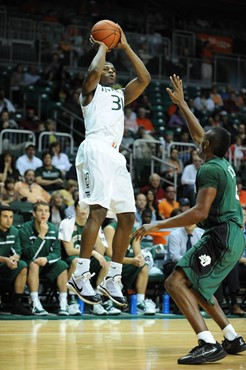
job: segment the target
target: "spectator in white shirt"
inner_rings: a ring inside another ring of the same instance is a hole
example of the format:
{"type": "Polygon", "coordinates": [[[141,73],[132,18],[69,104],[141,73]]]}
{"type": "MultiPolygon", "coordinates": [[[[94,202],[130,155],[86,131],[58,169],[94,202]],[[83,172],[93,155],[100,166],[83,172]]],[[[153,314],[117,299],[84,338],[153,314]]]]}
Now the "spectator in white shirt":
{"type": "Polygon", "coordinates": [[[163,266],[163,270],[165,274],[165,276],[169,276],[172,272],[176,265],[186,252],[190,248],[199,241],[204,232],[205,231],[199,228],[194,225],[189,225],[191,226],[182,227],[172,230],[168,238],[168,244],[167,249],[168,251],[166,259],[163,266]]]}
{"type": "Polygon", "coordinates": [[[68,171],[72,165],[70,162],[68,157],[67,154],[61,152],[61,146],[60,142],[56,141],[50,145],[50,147],[52,155],[52,165],[60,170],[64,174],[68,171]]]}
{"type": "Polygon", "coordinates": [[[35,171],[37,168],[42,166],[42,160],[35,156],[35,146],[33,143],[29,142],[27,142],[25,146],[25,150],[26,154],[25,154],[18,158],[18,159],[16,162],[16,167],[19,171],[22,176],[24,175],[25,171],[29,169],[35,171]]]}
{"type": "Polygon", "coordinates": [[[5,98],[5,92],[4,90],[0,88],[0,114],[2,111],[6,111],[10,113],[15,113],[16,110],[14,106],[11,102],[11,101],[5,98]]]}
{"type": "Polygon", "coordinates": [[[202,159],[198,156],[194,156],[193,159],[193,163],[186,166],[185,165],[181,179],[181,183],[183,186],[182,191],[182,195],[183,197],[187,197],[190,201],[192,207],[195,203],[194,190],[194,186],[198,169],[199,169],[202,163],[202,159]]]}

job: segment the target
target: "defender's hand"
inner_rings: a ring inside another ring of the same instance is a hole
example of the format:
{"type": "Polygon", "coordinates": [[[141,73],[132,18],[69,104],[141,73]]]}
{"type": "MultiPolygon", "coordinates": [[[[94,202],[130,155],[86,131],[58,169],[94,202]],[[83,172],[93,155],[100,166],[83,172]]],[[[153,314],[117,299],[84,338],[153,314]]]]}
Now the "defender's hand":
{"type": "Polygon", "coordinates": [[[184,99],[183,88],[182,81],[179,76],[176,76],[175,74],[172,76],[170,76],[170,81],[172,85],[173,89],[173,92],[170,88],[166,88],[166,90],[174,104],[180,105],[181,104],[185,102],[184,99]]]}
{"type": "Polygon", "coordinates": [[[158,226],[157,225],[149,224],[144,224],[143,226],[138,229],[133,233],[129,236],[131,237],[135,237],[136,239],[141,241],[144,236],[152,232],[155,232],[159,230],[158,226]]]}

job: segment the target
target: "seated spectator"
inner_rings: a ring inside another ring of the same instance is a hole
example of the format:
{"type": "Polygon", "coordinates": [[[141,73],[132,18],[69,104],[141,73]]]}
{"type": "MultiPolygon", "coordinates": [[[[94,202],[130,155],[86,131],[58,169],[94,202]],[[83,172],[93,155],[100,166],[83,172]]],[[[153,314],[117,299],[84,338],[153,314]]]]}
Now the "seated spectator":
{"type": "Polygon", "coordinates": [[[181,213],[187,211],[190,207],[190,200],[187,198],[183,197],[179,199],[179,206],[180,204],[179,208],[181,212],[181,213]]]}
{"type": "Polygon", "coordinates": [[[183,118],[180,113],[179,109],[177,109],[175,113],[173,113],[168,121],[167,125],[169,129],[181,128],[185,126],[186,126],[186,124],[183,118]]]}
{"type": "Polygon", "coordinates": [[[0,86],[0,114],[2,111],[6,111],[10,113],[15,113],[16,110],[14,106],[10,100],[6,98],[5,97],[5,91],[0,86]]]}
{"type": "Polygon", "coordinates": [[[18,229],[13,226],[13,210],[9,207],[0,207],[0,242],[1,246],[0,251],[0,284],[11,293],[14,284],[14,295],[12,303],[11,313],[19,315],[31,315],[31,311],[23,306],[22,299],[27,279],[27,264],[21,258],[21,248],[18,229]]]}
{"type": "Polygon", "coordinates": [[[60,192],[63,196],[64,198],[64,202],[67,207],[73,206],[74,204],[73,192],[77,189],[78,185],[77,181],[71,180],[67,180],[66,184],[65,185],[65,189],[61,189],[60,192]]]}
{"type": "Polygon", "coordinates": [[[58,229],[61,222],[65,217],[65,211],[66,205],[65,207],[64,199],[62,195],[58,189],[57,191],[53,192],[51,196],[50,203],[50,216],[49,221],[53,224],[54,224],[58,229]]]}
{"type": "MultiPolygon", "coordinates": [[[[82,232],[88,216],[88,211],[86,210],[81,212],[78,200],[75,203],[75,216],[68,219],[65,219],[61,222],[59,230],[59,240],[61,240],[63,245],[62,252],[63,258],[69,266],[68,277],[70,278],[75,271],[80,251],[80,245],[82,234],[82,232]]],[[[103,243],[99,233],[92,253],[90,267],[90,273],[95,275],[92,279],[92,284],[95,288],[102,282],[108,271],[109,264],[104,257],[105,245],[103,243]]],[[[72,291],[69,289],[69,315],[75,315],[80,314],[77,299],[72,291]]],[[[91,312],[97,315],[109,314],[111,313],[104,308],[104,305],[99,304],[92,306],[91,312]]],[[[117,313],[122,313],[119,309],[117,313]]]]}
{"type": "Polygon", "coordinates": [[[51,155],[49,151],[46,151],[42,153],[42,158],[43,164],[42,166],[37,168],[35,172],[36,180],[37,184],[38,184],[43,187],[46,191],[51,193],[52,192],[62,188],[64,184],[62,172],[57,168],[55,168],[52,164],[51,155]]]}
{"type": "Polygon", "coordinates": [[[126,107],[125,109],[124,122],[124,127],[128,129],[130,131],[135,134],[137,131],[139,126],[138,125],[136,119],[137,115],[136,114],[130,107],[126,107]]]}
{"type": "Polygon", "coordinates": [[[152,190],[148,190],[146,194],[147,204],[146,203],[146,208],[149,208],[151,210],[152,214],[151,221],[153,221],[160,220],[161,218],[159,214],[158,209],[155,198],[155,195],[153,191],[152,190]]]}
{"type": "Polygon", "coordinates": [[[137,118],[137,122],[138,126],[143,126],[147,132],[147,133],[151,132],[152,133],[156,132],[155,131],[153,124],[150,119],[146,117],[146,109],[142,107],[140,107],[139,109],[138,107],[137,118]]]}
{"type": "Polygon", "coordinates": [[[43,166],[42,165],[42,161],[39,158],[35,156],[35,146],[33,143],[29,142],[27,142],[25,146],[25,154],[18,158],[16,162],[16,167],[21,175],[23,176],[26,170],[31,169],[34,171],[39,167],[43,166]]]}
{"type": "MultiPolygon", "coordinates": [[[[132,238],[129,245],[133,248],[134,257],[129,257],[129,248],[127,251],[125,256],[123,260],[122,277],[122,281],[123,285],[126,289],[132,289],[136,290],[137,296],[137,309],[138,313],[142,313],[145,315],[155,315],[155,307],[146,299],[145,294],[148,282],[148,267],[141,252],[140,241],[132,238]]],[[[111,223],[104,228],[104,233],[107,241],[108,247],[106,250],[106,255],[112,258],[112,244],[117,224],[115,221],[115,223],[111,223]]],[[[134,227],[132,231],[136,231],[134,227]]]]}
{"type": "Polygon", "coordinates": [[[26,130],[31,130],[29,131],[37,132],[40,119],[39,118],[36,114],[35,109],[33,106],[27,106],[26,109],[25,114],[23,118],[20,123],[20,127],[26,130]]]}
{"type": "Polygon", "coordinates": [[[21,90],[21,86],[23,86],[24,77],[23,66],[22,64],[17,64],[13,71],[12,72],[10,79],[10,84],[11,94],[12,98],[15,103],[16,104],[21,105],[22,103],[22,97],[21,90]]]}
{"type": "Polygon", "coordinates": [[[50,132],[50,136],[49,134],[47,142],[47,147],[49,147],[52,143],[57,141],[56,134],[55,136],[56,128],[56,122],[52,119],[47,119],[46,122],[46,131],[50,132]]]}
{"type": "Polygon", "coordinates": [[[225,100],[224,101],[224,109],[229,113],[234,113],[239,111],[239,109],[236,103],[237,99],[236,95],[234,91],[232,91],[231,93],[230,91],[229,98],[225,100]]]}
{"type": "Polygon", "coordinates": [[[162,219],[169,218],[172,211],[174,209],[179,207],[179,203],[173,199],[175,199],[176,189],[172,186],[168,186],[166,189],[166,198],[163,199],[159,202],[158,207],[159,213],[162,218],[162,219]]]}
{"type": "Polygon", "coordinates": [[[147,200],[146,196],[142,193],[138,193],[135,198],[136,202],[136,217],[135,224],[134,226],[138,228],[139,227],[142,225],[142,213],[144,209],[145,209],[147,204],[147,200]]]}
{"type": "Polygon", "coordinates": [[[190,155],[188,160],[186,160],[188,161],[184,163],[184,167],[190,164],[193,164],[193,158],[198,155],[198,150],[196,148],[192,148],[190,152],[190,155]]]}
{"type": "Polygon", "coordinates": [[[75,216],[75,207],[74,205],[77,200],[79,200],[79,189],[77,188],[76,187],[72,193],[72,197],[74,202],[74,204],[70,206],[65,209],[65,214],[66,218],[72,217],[75,216]]]}
{"type": "Polygon", "coordinates": [[[194,100],[193,104],[195,109],[195,115],[199,118],[203,116],[203,115],[207,115],[213,112],[215,108],[215,105],[208,92],[204,90],[201,93],[201,95],[196,97],[194,100]]]}
{"type": "Polygon", "coordinates": [[[135,158],[143,159],[146,158],[150,159],[155,150],[156,146],[156,144],[152,143],[151,142],[155,140],[153,136],[149,134],[143,126],[140,126],[137,132],[135,139],[144,139],[141,141],[135,142],[134,147],[135,145],[135,158]],[[146,140],[150,141],[150,142],[146,142],[146,140]]]}
{"type": "Polygon", "coordinates": [[[236,181],[237,183],[237,190],[241,206],[245,208],[246,208],[246,190],[243,189],[242,181],[240,177],[237,177],[236,181]]]}
{"type": "Polygon", "coordinates": [[[18,181],[15,185],[15,190],[19,195],[21,198],[25,198],[26,201],[33,203],[35,203],[39,201],[43,201],[48,203],[50,200],[50,194],[47,192],[39,185],[35,182],[35,174],[33,170],[26,170],[24,174],[24,181],[18,181]]]}
{"type": "Polygon", "coordinates": [[[60,170],[64,174],[69,170],[72,164],[70,162],[68,158],[67,154],[61,152],[61,146],[60,142],[56,141],[57,142],[53,142],[50,146],[50,148],[52,155],[52,165],[60,170]]]}
{"type": "Polygon", "coordinates": [[[58,231],[56,227],[48,221],[50,215],[49,208],[49,204],[42,202],[38,202],[34,205],[33,212],[33,220],[24,223],[19,230],[20,239],[23,252],[23,258],[28,265],[29,269],[27,282],[29,287],[32,304],[32,314],[39,316],[45,316],[49,314],[43,307],[38,296],[40,277],[44,277],[52,283],[56,283],[59,293],[59,315],[69,315],[67,301],[67,289],[66,285],[68,277],[67,271],[68,269],[66,262],[61,260],[61,248],[60,243],[58,240],[58,231]]]}
{"type": "Polygon", "coordinates": [[[120,150],[121,154],[123,154],[128,160],[129,155],[129,151],[127,149],[132,149],[133,145],[135,139],[134,138],[133,132],[131,131],[126,127],[124,127],[124,132],[121,144],[120,150]],[[125,147],[126,149],[124,149],[125,147]]]}
{"type": "Polygon", "coordinates": [[[12,178],[16,181],[20,179],[20,174],[18,170],[15,165],[16,163],[15,157],[9,151],[5,151],[0,157],[0,181],[5,182],[7,178],[11,177],[12,178]]]}
{"type": "Polygon", "coordinates": [[[215,108],[219,108],[223,107],[223,101],[221,96],[216,85],[213,85],[211,92],[211,98],[213,101],[215,105],[215,108]]]}
{"type": "Polygon", "coordinates": [[[174,175],[176,171],[178,177],[180,178],[183,168],[183,164],[181,160],[179,158],[179,152],[177,148],[173,147],[171,148],[170,157],[167,158],[166,162],[175,167],[171,167],[167,165],[163,165],[162,168],[162,172],[165,178],[171,181],[174,179],[174,175]]]}
{"type": "Polygon", "coordinates": [[[245,123],[240,123],[238,127],[238,131],[237,133],[238,135],[241,139],[242,146],[245,146],[246,144],[246,127],[245,123]]]}
{"type": "Polygon", "coordinates": [[[159,175],[156,173],[154,173],[150,175],[149,180],[149,185],[143,187],[139,190],[143,193],[146,194],[148,190],[152,190],[155,196],[156,206],[160,200],[164,198],[165,194],[165,192],[163,188],[161,186],[161,182],[160,184],[161,179],[159,175]]]}
{"type": "Polygon", "coordinates": [[[9,112],[4,110],[1,112],[0,119],[0,130],[2,131],[4,129],[17,129],[18,127],[18,125],[14,119],[10,119],[9,116],[9,112]]]}
{"type": "MultiPolygon", "coordinates": [[[[36,65],[34,64],[30,64],[26,72],[24,72],[23,79],[23,85],[27,86],[40,84],[44,85],[45,83],[45,81],[41,81],[41,78],[38,72],[37,73],[36,65]]],[[[46,84],[47,86],[47,83],[46,84]]]]}
{"type": "Polygon", "coordinates": [[[198,169],[200,168],[202,163],[202,159],[198,156],[194,156],[193,159],[193,163],[185,167],[183,173],[181,177],[181,182],[183,186],[182,191],[182,195],[183,197],[187,197],[190,201],[192,207],[195,203],[195,188],[194,188],[198,169]]]}
{"type": "Polygon", "coordinates": [[[21,196],[15,191],[15,181],[14,179],[9,177],[10,178],[7,178],[4,184],[4,187],[1,191],[1,198],[0,196],[1,204],[4,205],[8,205],[12,202],[15,201],[19,201],[21,200],[21,196]]]}
{"type": "Polygon", "coordinates": [[[170,234],[168,240],[168,244],[167,248],[168,252],[163,266],[163,270],[166,276],[170,275],[179,261],[184,255],[193,245],[199,241],[204,232],[205,231],[199,228],[194,225],[189,225],[191,226],[181,227],[173,230],[170,234]]]}

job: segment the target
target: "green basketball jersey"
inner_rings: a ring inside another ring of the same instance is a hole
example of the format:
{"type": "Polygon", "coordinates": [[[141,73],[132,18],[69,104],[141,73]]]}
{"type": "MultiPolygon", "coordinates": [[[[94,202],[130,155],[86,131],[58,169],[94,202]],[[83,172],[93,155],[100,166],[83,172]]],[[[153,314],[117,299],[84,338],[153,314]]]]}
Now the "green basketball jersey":
{"type": "Polygon", "coordinates": [[[228,221],[233,221],[242,227],[243,222],[243,217],[242,210],[237,192],[236,179],[236,175],[234,170],[228,161],[223,158],[216,157],[210,160],[203,165],[201,167],[198,171],[196,179],[196,192],[198,193],[199,189],[210,187],[216,188],[217,192],[216,196],[211,206],[207,219],[201,222],[198,226],[206,229],[228,221]]]}

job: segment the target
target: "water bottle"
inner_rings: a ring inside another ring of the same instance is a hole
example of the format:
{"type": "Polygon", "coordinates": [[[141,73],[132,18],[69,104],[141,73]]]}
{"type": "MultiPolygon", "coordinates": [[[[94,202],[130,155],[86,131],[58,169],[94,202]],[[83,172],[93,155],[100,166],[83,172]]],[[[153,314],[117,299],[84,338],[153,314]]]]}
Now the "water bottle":
{"type": "Polygon", "coordinates": [[[83,301],[80,299],[78,299],[79,307],[81,314],[81,315],[84,314],[84,301],[83,301]]]}
{"type": "Polygon", "coordinates": [[[162,313],[167,314],[171,313],[170,312],[170,295],[166,293],[164,295],[163,293],[162,300],[162,313]]]}
{"type": "Polygon", "coordinates": [[[137,298],[136,294],[132,294],[130,298],[130,314],[135,315],[137,314],[137,298]]]}

